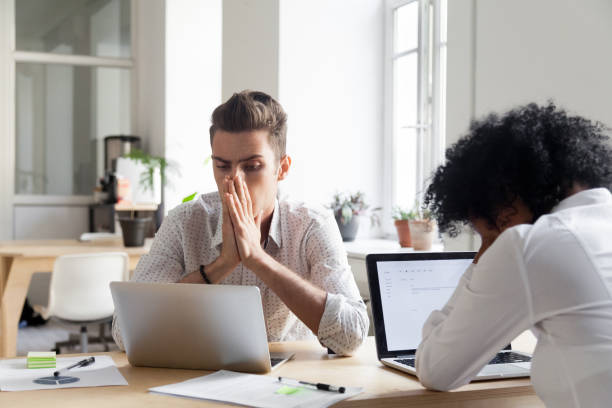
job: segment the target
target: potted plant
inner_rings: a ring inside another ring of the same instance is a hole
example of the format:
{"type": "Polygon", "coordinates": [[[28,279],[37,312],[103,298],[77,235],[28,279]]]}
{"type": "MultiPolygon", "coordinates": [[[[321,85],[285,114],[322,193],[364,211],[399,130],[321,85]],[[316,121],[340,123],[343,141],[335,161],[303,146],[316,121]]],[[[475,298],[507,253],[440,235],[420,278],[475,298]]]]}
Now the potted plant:
{"type": "Polygon", "coordinates": [[[359,216],[364,215],[369,212],[372,225],[379,225],[378,211],[380,211],[380,207],[374,208],[369,210],[369,206],[365,201],[363,192],[359,191],[353,194],[339,192],[333,195],[333,200],[328,206],[333,212],[341,234],[343,241],[349,242],[354,240],[357,234],[359,223],[359,216]]]}
{"type": "MultiPolygon", "coordinates": [[[[155,175],[158,170],[161,180],[161,201],[155,213],[156,223],[156,230],[160,226],[163,219],[164,209],[164,186],[167,182],[167,170],[171,169],[176,170],[176,167],[164,158],[159,156],[154,156],[138,149],[134,149],[122,156],[143,165],[145,169],[140,175],[140,186],[146,191],[154,192],[155,188],[155,175]]],[[[124,242],[124,246],[140,246],[144,245],[144,240],[149,224],[153,218],[149,217],[136,218],[133,210],[128,217],[120,217],[119,221],[122,229],[124,242]]]]}
{"type": "Polygon", "coordinates": [[[416,250],[431,250],[436,228],[435,222],[431,217],[430,213],[427,209],[423,209],[417,202],[412,210],[407,210],[400,207],[394,207],[392,214],[397,231],[401,247],[412,247],[416,250]]]}
{"type": "Polygon", "coordinates": [[[410,230],[409,221],[411,216],[415,216],[409,211],[405,210],[400,207],[394,207],[392,211],[392,216],[397,231],[399,242],[401,247],[408,248],[412,246],[410,230]]]}

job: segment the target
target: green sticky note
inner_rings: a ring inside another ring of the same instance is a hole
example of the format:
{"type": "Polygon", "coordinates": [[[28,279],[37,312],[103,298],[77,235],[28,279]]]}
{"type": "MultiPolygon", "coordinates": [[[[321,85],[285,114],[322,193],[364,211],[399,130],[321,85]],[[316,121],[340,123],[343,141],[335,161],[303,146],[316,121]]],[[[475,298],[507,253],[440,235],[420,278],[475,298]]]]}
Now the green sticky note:
{"type": "Polygon", "coordinates": [[[56,364],[56,352],[29,352],[27,356],[27,368],[55,368],[56,364]]]}
{"type": "Polygon", "coordinates": [[[30,360],[36,361],[45,360],[51,360],[55,361],[56,359],[56,352],[28,352],[27,359],[30,360]]]}
{"type": "Polygon", "coordinates": [[[285,386],[281,386],[276,392],[276,394],[288,395],[292,395],[302,390],[300,388],[285,386]]]}

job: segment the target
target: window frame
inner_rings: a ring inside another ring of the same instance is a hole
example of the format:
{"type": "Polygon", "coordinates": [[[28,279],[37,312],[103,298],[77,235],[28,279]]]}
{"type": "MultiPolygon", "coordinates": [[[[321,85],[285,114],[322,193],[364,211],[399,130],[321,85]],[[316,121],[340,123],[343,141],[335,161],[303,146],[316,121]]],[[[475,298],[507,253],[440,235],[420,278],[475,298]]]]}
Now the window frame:
{"type": "MultiPolygon", "coordinates": [[[[137,82],[136,78],[137,66],[135,59],[137,52],[137,43],[136,39],[137,25],[138,1],[130,0],[130,38],[131,56],[127,58],[104,57],[69,54],[58,54],[41,52],[21,51],[16,50],[16,43],[15,32],[16,28],[15,13],[15,0],[0,0],[0,15],[3,19],[4,28],[0,30],[0,38],[4,38],[4,43],[0,43],[0,82],[3,78],[5,86],[0,88],[0,123],[4,120],[4,136],[0,136],[0,146],[6,146],[5,155],[8,160],[1,168],[3,175],[0,180],[7,189],[3,196],[12,198],[9,202],[10,209],[0,210],[0,214],[8,211],[12,214],[13,205],[80,205],[93,203],[93,192],[88,195],[73,195],[19,194],[15,193],[16,117],[15,95],[16,89],[16,64],[21,63],[29,63],[52,64],[74,66],[122,68],[130,70],[130,132],[134,133],[136,121],[137,107],[135,97],[137,93],[137,82]]],[[[7,225],[12,225],[12,220],[7,225]]]]}
{"type": "MultiPolygon", "coordinates": [[[[395,173],[395,148],[396,142],[394,86],[394,64],[397,59],[416,50],[418,57],[417,67],[418,77],[417,123],[403,128],[418,128],[417,142],[416,185],[423,188],[432,171],[443,162],[446,142],[445,131],[445,98],[446,68],[441,57],[443,48],[446,53],[447,41],[440,36],[441,25],[446,21],[446,15],[442,13],[442,3],[447,0],[385,0],[384,93],[384,107],[383,170],[383,216],[385,221],[382,226],[384,237],[395,239],[396,233],[391,216],[393,207],[396,203],[395,181],[402,176],[395,173]],[[419,8],[418,47],[413,50],[406,50],[396,53],[394,48],[395,34],[395,10],[413,2],[418,2],[419,8]],[[424,140],[428,131],[429,139],[426,147],[424,140]],[[429,90],[429,75],[433,76],[429,90]]],[[[417,199],[422,198],[422,192],[416,191],[417,199]]]]}

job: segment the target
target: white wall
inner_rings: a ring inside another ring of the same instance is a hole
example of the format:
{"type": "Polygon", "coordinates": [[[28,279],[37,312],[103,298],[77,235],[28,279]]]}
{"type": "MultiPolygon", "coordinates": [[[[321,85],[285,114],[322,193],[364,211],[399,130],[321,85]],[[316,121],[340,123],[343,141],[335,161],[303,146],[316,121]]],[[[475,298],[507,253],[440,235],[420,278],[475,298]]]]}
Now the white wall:
{"type": "MultiPolygon", "coordinates": [[[[367,200],[374,206],[382,204],[383,91],[384,25],[383,1],[361,0],[319,0],[305,1],[283,0],[280,5],[279,100],[288,114],[288,154],[294,159],[290,175],[281,186],[281,192],[295,199],[326,205],[336,190],[365,191],[367,200]]],[[[360,235],[368,234],[368,228],[360,228],[360,235]]]]}
{"type": "MultiPolygon", "coordinates": [[[[550,99],[571,112],[612,125],[612,110],[609,105],[612,92],[612,3],[608,0],[585,0],[578,2],[571,0],[450,0],[448,6],[447,145],[453,144],[467,130],[470,121],[492,111],[503,112],[515,106],[533,101],[543,103],[550,99]]],[[[455,249],[469,249],[471,240],[464,237],[446,246],[455,249]]],[[[476,247],[480,244],[477,238],[472,247],[476,247]]]]}
{"type": "Polygon", "coordinates": [[[551,97],[561,106],[578,114],[612,124],[612,110],[609,105],[612,91],[612,2],[608,0],[540,0],[536,1],[524,0],[479,0],[477,4],[477,47],[475,99],[476,116],[492,111],[504,111],[516,105],[534,101],[543,103],[551,97]]]}
{"type": "Polygon", "coordinates": [[[197,191],[201,193],[216,190],[211,164],[205,165],[205,160],[211,154],[209,136],[210,116],[215,107],[221,103],[221,86],[222,0],[183,0],[166,2],[165,113],[165,133],[164,146],[166,158],[179,164],[181,172],[180,176],[170,174],[172,185],[165,189],[166,211],[181,203],[183,198],[197,191]]]}
{"type": "Polygon", "coordinates": [[[223,50],[222,101],[227,100],[233,93],[248,89],[263,91],[276,98],[278,97],[279,45],[279,0],[223,0],[223,50]]]}
{"type": "Polygon", "coordinates": [[[571,0],[451,0],[449,4],[448,38],[447,139],[452,144],[466,130],[470,119],[494,111],[503,112],[518,105],[534,101],[544,103],[549,99],[575,113],[612,125],[612,111],[609,103],[612,92],[612,4],[609,0],[585,0],[578,2],[571,0]]]}
{"type": "Polygon", "coordinates": [[[24,205],[14,205],[14,224],[20,228],[15,228],[13,239],[77,239],[84,232],[88,231],[88,207],[83,205],[79,206],[53,205],[38,206],[24,205]]]}
{"type": "Polygon", "coordinates": [[[166,0],[137,0],[133,3],[137,9],[135,16],[135,42],[132,48],[135,61],[134,69],[136,80],[133,87],[133,96],[134,121],[132,126],[134,134],[140,136],[143,140],[144,148],[149,150],[153,154],[164,155],[165,119],[165,80],[166,66],[165,62],[166,48],[165,44],[166,18],[166,0]]]}
{"type": "MultiPolygon", "coordinates": [[[[448,4],[447,25],[447,85],[446,98],[447,102],[446,123],[446,140],[447,146],[452,145],[467,130],[474,115],[474,81],[475,51],[474,0],[449,0],[448,4]]],[[[454,251],[472,250],[476,247],[475,237],[470,232],[466,232],[452,239],[447,236],[443,237],[445,250],[454,251]]]]}

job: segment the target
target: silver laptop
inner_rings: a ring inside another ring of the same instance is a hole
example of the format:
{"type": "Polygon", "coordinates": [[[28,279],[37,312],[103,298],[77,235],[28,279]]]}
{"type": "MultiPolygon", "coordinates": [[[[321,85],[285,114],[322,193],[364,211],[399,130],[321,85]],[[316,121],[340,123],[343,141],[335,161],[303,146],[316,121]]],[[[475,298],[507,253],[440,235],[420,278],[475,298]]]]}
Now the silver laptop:
{"type": "MultiPolygon", "coordinates": [[[[415,375],[415,356],[416,350],[421,341],[422,327],[431,312],[444,306],[456,288],[461,277],[475,256],[474,252],[429,252],[425,253],[368,254],[366,260],[378,357],[382,363],[390,367],[415,375]]],[[[482,380],[530,376],[531,355],[515,351],[509,345],[501,351],[479,373],[473,380],[482,380]]]]}
{"type": "Polygon", "coordinates": [[[134,366],[142,366],[212,370],[224,369],[244,372],[263,373],[275,368],[292,357],[291,353],[269,353],[266,330],[260,293],[258,288],[253,286],[142,283],[136,282],[112,282],[110,286],[119,326],[129,363],[134,366]]]}

